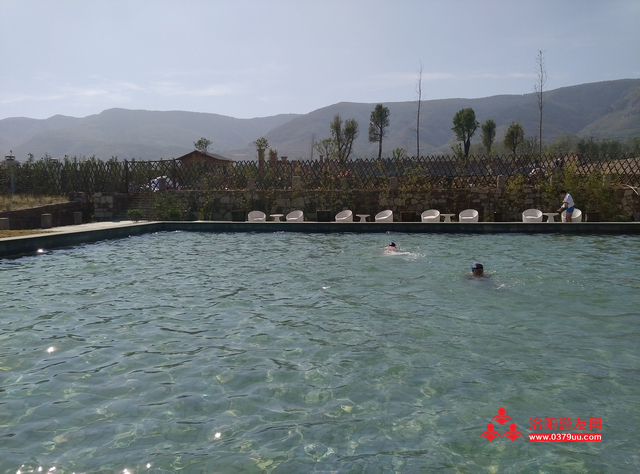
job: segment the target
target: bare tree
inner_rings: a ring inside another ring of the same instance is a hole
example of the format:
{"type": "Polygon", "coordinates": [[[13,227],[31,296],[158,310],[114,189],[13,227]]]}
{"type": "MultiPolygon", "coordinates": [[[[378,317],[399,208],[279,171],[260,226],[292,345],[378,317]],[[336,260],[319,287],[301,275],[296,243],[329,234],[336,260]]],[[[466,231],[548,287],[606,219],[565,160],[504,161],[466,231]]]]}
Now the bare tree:
{"type": "Polygon", "coordinates": [[[539,151],[540,159],[542,159],[542,138],[543,116],[543,110],[544,104],[543,95],[543,91],[547,78],[545,62],[542,50],[539,50],[536,60],[537,66],[537,79],[534,88],[538,99],[539,115],[539,151]]]}
{"type": "Polygon", "coordinates": [[[314,132],[311,137],[310,144],[310,160],[313,160],[313,155],[315,143],[315,138],[316,136],[314,132]]]}
{"type": "Polygon", "coordinates": [[[422,62],[420,62],[420,67],[418,73],[418,79],[416,87],[416,91],[418,95],[417,119],[416,122],[416,153],[418,159],[420,156],[420,139],[419,137],[420,123],[422,88],[422,77],[423,69],[422,62]]]}

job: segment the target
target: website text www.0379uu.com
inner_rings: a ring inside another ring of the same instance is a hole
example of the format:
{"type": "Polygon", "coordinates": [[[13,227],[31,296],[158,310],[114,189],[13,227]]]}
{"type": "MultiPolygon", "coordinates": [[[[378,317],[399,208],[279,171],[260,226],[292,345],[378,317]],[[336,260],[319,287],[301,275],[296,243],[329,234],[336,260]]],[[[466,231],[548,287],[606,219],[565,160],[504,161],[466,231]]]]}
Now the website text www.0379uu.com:
{"type": "Polygon", "coordinates": [[[601,433],[529,433],[529,441],[601,441],[601,433]]]}

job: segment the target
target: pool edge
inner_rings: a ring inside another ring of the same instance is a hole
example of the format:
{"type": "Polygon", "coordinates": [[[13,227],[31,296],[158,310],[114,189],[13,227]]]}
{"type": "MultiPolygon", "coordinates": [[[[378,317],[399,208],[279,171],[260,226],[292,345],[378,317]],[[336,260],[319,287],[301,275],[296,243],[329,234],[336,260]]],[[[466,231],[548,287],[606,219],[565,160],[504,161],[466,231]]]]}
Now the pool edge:
{"type": "Polygon", "coordinates": [[[609,235],[640,234],[640,222],[591,222],[569,223],[525,223],[521,222],[437,223],[405,222],[366,223],[354,222],[348,223],[326,222],[241,222],[219,221],[176,221],[126,222],[105,222],[55,228],[48,233],[4,238],[0,239],[0,258],[36,253],[40,249],[48,250],[107,240],[116,239],[156,232],[171,231],[206,232],[269,232],[336,233],[384,233],[388,232],[411,233],[486,234],[518,233],[533,234],[600,234],[609,235]]]}

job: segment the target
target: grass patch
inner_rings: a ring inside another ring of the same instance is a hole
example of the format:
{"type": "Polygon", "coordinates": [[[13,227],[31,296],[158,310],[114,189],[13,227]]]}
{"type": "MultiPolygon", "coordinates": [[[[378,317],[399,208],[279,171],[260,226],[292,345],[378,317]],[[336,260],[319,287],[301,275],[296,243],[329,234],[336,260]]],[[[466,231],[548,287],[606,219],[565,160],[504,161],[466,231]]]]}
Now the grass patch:
{"type": "Polygon", "coordinates": [[[17,194],[19,195],[4,195],[0,196],[0,212],[17,210],[43,206],[45,205],[65,203],[70,201],[67,196],[38,196],[17,194]]]}
{"type": "Polygon", "coordinates": [[[47,233],[52,231],[40,230],[0,230],[0,238],[15,237],[47,233]]]}

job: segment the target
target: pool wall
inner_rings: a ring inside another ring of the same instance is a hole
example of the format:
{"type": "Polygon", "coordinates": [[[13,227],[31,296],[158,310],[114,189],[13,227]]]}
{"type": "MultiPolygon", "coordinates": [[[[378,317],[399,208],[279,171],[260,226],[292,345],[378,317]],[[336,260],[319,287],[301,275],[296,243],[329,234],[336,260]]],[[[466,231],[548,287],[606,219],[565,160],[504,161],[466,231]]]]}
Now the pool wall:
{"type": "Polygon", "coordinates": [[[178,231],[219,233],[234,232],[264,232],[268,233],[281,232],[323,233],[435,233],[458,234],[488,234],[511,233],[540,234],[640,234],[640,222],[602,223],[598,222],[560,223],[487,222],[469,223],[430,223],[412,222],[368,223],[304,222],[240,222],[218,221],[164,221],[138,223],[122,222],[104,223],[65,227],[61,230],[48,233],[0,239],[0,258],[35,253],[41,249],[49,250],[105,240],[122,238],[150,233],[178,231]]]}

